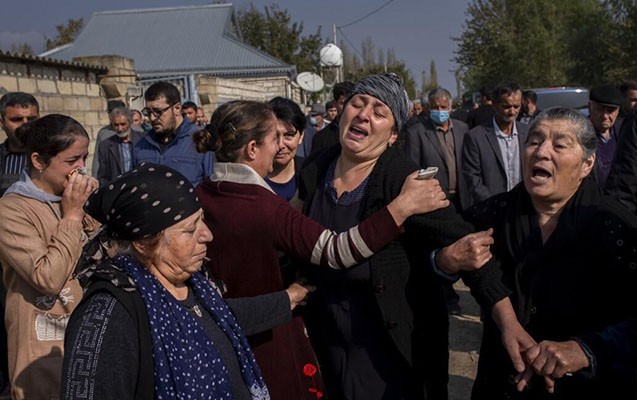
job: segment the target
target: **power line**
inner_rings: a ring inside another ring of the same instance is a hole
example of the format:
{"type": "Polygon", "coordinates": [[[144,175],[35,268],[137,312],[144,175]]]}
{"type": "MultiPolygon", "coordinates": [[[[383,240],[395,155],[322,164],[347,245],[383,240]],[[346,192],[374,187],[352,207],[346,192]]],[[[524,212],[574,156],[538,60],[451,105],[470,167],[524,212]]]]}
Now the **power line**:
{"type": "Polygon", "coordinates": [[[338,29],[347,27],[357,23],[365,19],[379,11],[394,1],[395,0],[389,0],[389,1],[382,5],[378,8],[366,15],[354,21],[344,25],[337,27],[338,29]]]}
{"type": "Polygon", "coordinates": [[[356,47],[349,39],[339,27],[337,27],[337,29],[349,45],[353,47],[351,48],[361,57],[361,61],[363,59],[363,55],[361,53],[356,47]]]}

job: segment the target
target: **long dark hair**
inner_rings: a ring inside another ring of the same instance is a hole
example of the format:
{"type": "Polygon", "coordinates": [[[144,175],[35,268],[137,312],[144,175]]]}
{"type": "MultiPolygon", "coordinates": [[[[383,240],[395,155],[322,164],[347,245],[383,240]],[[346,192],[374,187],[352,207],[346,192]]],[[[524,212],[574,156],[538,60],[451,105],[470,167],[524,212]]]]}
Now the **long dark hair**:
{"type": "Polygon", "coordinates": [[[83,126],[74,119],[68,116],[59,114],[51,114],[27,123],[16,130],[16,136],[24,145],[26,149],[29,161],[28,166],[30,172],[33,167],[31,160],[31,154],[37,153],[44,164],[48,166],[52,158],[72,145],[77,139],[81,137],[88,140],[89,136],[83,126]]]}

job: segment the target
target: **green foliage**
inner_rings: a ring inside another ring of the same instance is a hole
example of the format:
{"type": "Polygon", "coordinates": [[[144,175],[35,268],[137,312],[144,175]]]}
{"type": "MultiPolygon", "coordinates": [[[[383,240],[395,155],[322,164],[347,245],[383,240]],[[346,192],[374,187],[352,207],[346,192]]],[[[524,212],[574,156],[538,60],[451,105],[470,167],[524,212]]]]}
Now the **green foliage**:
{"type": "Polygon", "coordinates": [[[47,50],[48,50],[73,42],[84,26],[84,22],[83,18],[75,19],[69,19],[66,25],[62,24],[56,26],[57,32],[57,36],[53,39],[49,38],[45,36],[46,40],[46,46],[47,50]]]}
{"type": "Polygon", "coordinates": [[[263,13],[256,9],[252,3],[248,8],[238,12],[238,18],[243,38],[245,42],[289,64],[296,65],[299,72],[304,71],[318,72],[319,58],[319,53],[322,43],[319,26],[316,33],[303,36],[303,23],[293,22],[287,10],[282,10],[275,4],[265,7],[263,13]]]}
{"type": "Polygon", "coordinates": [[[524,87],[533,87],[559,85],[580,85],[589,87],[603,83],[616,83],[637,76],[637,10],[637,1],[631,0],[473,0],[467,10],[467,21],[461,36],[455,39],[458,44],[455,60],[459,65],[465,88],[476,88],[508,79],[516,80],[524,87]]]}

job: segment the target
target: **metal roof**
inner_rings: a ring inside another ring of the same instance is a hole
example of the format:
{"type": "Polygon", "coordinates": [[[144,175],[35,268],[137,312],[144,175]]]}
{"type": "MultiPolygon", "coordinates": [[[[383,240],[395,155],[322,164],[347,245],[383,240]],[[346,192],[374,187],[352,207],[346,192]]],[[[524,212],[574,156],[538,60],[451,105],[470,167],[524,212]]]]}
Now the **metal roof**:
{"type": "Polygon", "coordinates": [[[234,13],[233,4],[210,4],[212,5],[96,12],[72,44],[43,53],[41,56],[71,61],[74,57],[89,56],[118,55],[128,57],[134,60],[136,70],[140,77],[163,76],[171,76],[187,74],[209,74],[219,76],[270,76],[293,75],[296,68],[242,42],[234,13]]]}

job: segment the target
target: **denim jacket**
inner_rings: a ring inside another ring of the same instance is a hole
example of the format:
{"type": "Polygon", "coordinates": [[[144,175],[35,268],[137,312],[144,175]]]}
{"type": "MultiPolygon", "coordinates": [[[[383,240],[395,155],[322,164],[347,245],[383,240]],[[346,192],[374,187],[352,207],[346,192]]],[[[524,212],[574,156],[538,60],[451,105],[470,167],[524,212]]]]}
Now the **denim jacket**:
{"type": "Polygon", "coordinates": [[[211,175],[213,170],[214,158],[213,152],[202,153],[198,153],[192,138],[193,134],[200,129],[197,125],[193,124],[184,117],[183,123],[176,130],[172,139],[168,142],[163,150],[158,141],[155,131],[151,130],[148,134],[138,141],[133,150],[133,165],[137,165],[143,162],[151,162],[167,166],[178,171],[188,178],[191,183],[196,186],[206,177],[211,175]]]}

